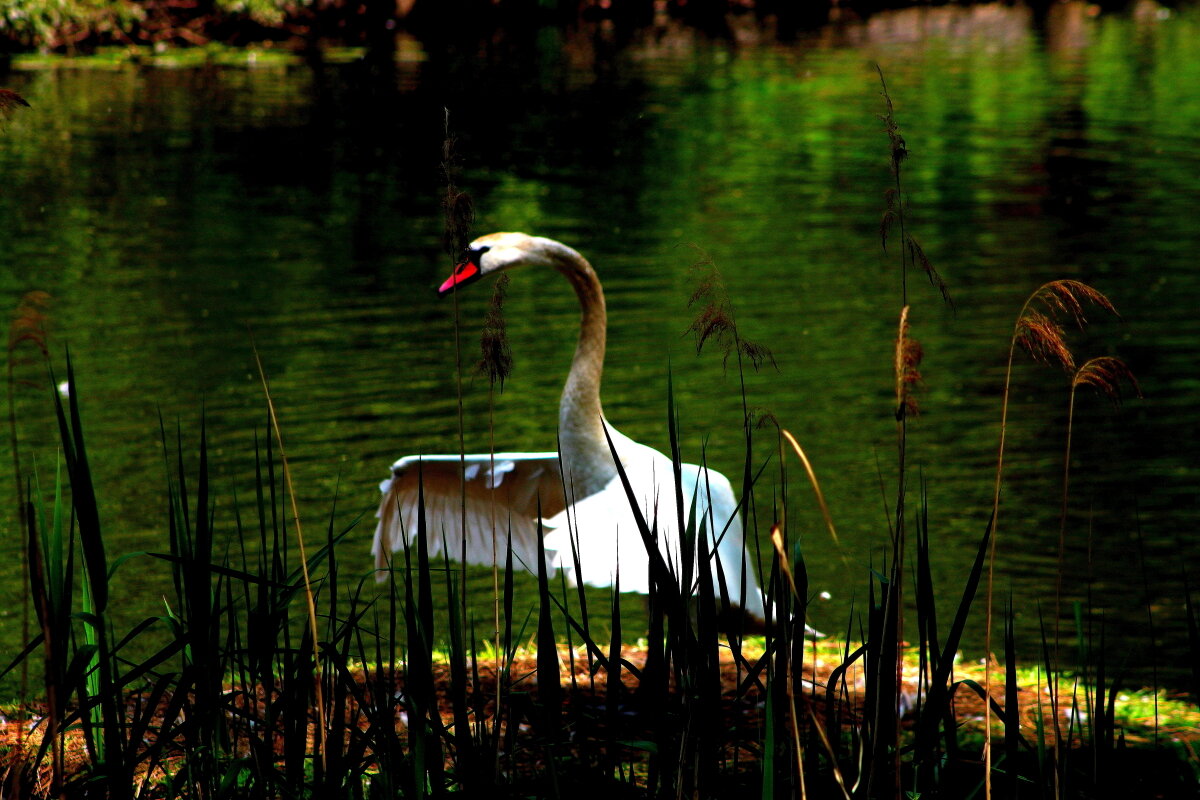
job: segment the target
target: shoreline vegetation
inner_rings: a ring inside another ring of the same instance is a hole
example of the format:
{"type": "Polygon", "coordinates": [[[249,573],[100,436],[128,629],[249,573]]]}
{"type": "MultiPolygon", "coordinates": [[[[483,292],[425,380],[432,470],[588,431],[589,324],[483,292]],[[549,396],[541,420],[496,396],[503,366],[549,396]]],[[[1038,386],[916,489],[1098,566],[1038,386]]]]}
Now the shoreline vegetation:
{"type": "MultiPolygon", "coordinates": [[[[788,41],[828,26],[854,25],[880,12],[913,9],[932,13],[995,9],[996,3],[939,4],[929,5],[889,0],[816,0],[800,3],[783,0],[504,0],[176,0],[17,0],[0,6],[0,60],[22,53],[89,55],[103,48],[148,48],[155,54],[168,47],[187,48],[220,45],[313,54],[330,47],[360,47],[381,59],[395,52],[397,33],[406,33],[433,47],[449,46],[451,42],[490,38],[498,30],[536,29],[543,26],[582,27],[619,43],[644,30],[660,37],[682,27],[713,38],[735,41],[788,41]]],[[[1105,0],[1065,4],[1044,0],[1028,0],[1016,7],[1029,23],[1052,26],[1056,18],[1125,10],[1152,15],[1167,10],[1148,0],[1105,0]]]]}
{"type": "MultiPolygon", "coordinates": [[[[1128,689],[1109,664],[1117,656],[1081,606],[1060,658],[1058,631],[1044,630],[1042,651],[1019,669],[1008,608],[999,615],[1004,644],[989,664],[961,662],[957,646],[982,581],[994,526],[988,525],[952,623],[938,618],[930,576],[928,514],[917,512],[913,553],[916,641],[909,643],[896,599],[903,587],[898,558],[873,574],[864,620],[849,620],[845,636],[814,639],[804,634],[807,588],[803,558],[775,525],[768,571],[771,603],[764,637],[718,630],[719,587],[701,571],[697,597],[670,572],[656,572],[645,635],[622,629],[624,595],[611,594],[609,608],[587,608],[587,597],[539,568],[539,608],[514,607],[512,552],[504,553],[495,620],[467,620],[457,613],[468,583],[460,566],[430,558],[421,535],[392,567],[392,580],[375,596],[373,577],[341,574],[336,553],[349,529],[329,527],[306,545],[290,518],[286,460],[267,436],[256,450],[258,484],[248,504],[214,495],[203,431],[193,456],[179,434],[161,436],[169,480],[170,552],[135,554],[141,568],[169,569],[176,592],[162,613],[119,631],[111,626],[111,579],[127,557],[106,550],[82,432],[83,415],[69,361],[64,402],[57,403],[64,458],[50,489],[43,475],[29,476],[24,503],[36,636],[6,672],[42,651],[38,698],[9,705],[0,726],[1,787],[5,797],[388,797],[491,793],[507,797],[552,797],[581,792],[619,798],[655,798],[664,792],[716,798],[746,791],[762,797],[1194,797],[1200,788],[1200,711],[1180,694],[1128,689]]],[[[45,344],[38,322],[44,297],[25,305],[29,342],[45,344]]],[[[906,386],[899,387],[898,415],[912,413],[906,386]]],[[[911,378],[913,358],[899,359],[911,378]]]]}
{"type": "MultiPolygon", "coordinates": [[[[1200,745],[1200,709],[1181,696],[1132,690],[1116,695],[1113,719],[1127,749],[1154,749],[1162,742],[1194,761],[1200,745]]],[[[594,663],[585,644],[572,650],[560,645],[556,650],[560,684],[569,687],[563,700],[565,726],[590,735],[610,722],[604,718],[610,687],[606,670],[589,668],[594,663]]],[[[737,683],[742,676],[731,650],[723,647],[718,658],[723,701],[719,713],[732,738],[721,758],[732,762],[735,748],[745,769],[756,764],[764,753],[753,745],[755,733],[766,723],[765,695],[756,687],[740,691],[737,683]]],[[[1027,730],[1064,731],[1069,748],[1086,758],[1089,741],[1086,711],[1064,708],[1057,723],[1050,718],[1049,689],[1040,668],[1019,672],[1017,696],[1021,726],[1027,730]]],[[[484,711],[495,715],[500,680],[520,687],[523,702],[538,704],[538,658],[535,649],[519,648],[507,662],[490,654],[478,657],[466,688],[467,695],[489,698],[484,711]]],[[[846,653],[862,645],[824,638],[809,641],[800,679],[799,703],[816,724],[827,724],[832,707],[817,691],[838,682],[836,675],[846,653]]],[[[0,727],[0,764],[12,774],[35,762],[44,737],[44,727],[33,725],[26,718],[32,710],[35,719],[48,711],[44,705],[23,709],[25,716],[6,713],[0,727]]],[[[454,682],[447,652],[436,653],[431,667],[441,725],[448,730],[454,726],[454,682]]],[[[904,650],[900,692],[905,699],[901,724],[910,733],[919,710],[913,706],[921,691],[921,668],[916,652],[904,650]]],[[[983,706],[979,696],[966,691],[956,699],[954,710],[966,742],[982,742],[983,706]]],[[[85,779],[90,763],[82,729],[75,729],[64,738],[64,765],[67,784],[85,779]]],[[[621,671],[618,693],[634,698],[639,688],[637,673],[645,670],[649,650],[643,644],[623,645],[620,658],[628,667],[621,671]]],[[[528,740],[516,747],[518,754],[505,769],[530,778],[547,767],[528,724],[516,734],[528,740]]],[[[181,750],[162,761],[157,777],[140,772],[134,778],[152,787],[144,797],[171,796],[161,790],[182,767],[186,756],[181,750]]],[[[852,718],[861,717],[866,688],[864,670],[858,665],[849,670],[850,697],[836,709],[852,718]]],[[[371,682],[381,665],[349,663],[348,672],[362,697],[379,687],[371,682]]],[[[1173,780],[1186,787],[1190,777],[1185,773],[1171,774],[1183,764],[1166,757],[1158,767],[1165,770],[1165,781],[1140,785],[1161,797],[1173,780]]],[[[50,796],[55,779],[51,765],[43,760],[29,777],[34,796],[50,796]]],[[[651,735],[634,723],[623,726],[620,746],[636,748],[633,735],[649,743],[651,735]]],[[[764,655],[766,642],[762,636],[744,639],[742,654],[751,659],[764,655]]],[[[960,679],[982,683],[983,666],[963,663],[955,667],[960,679]]],[[[362,710],[351,703],[345,723],[363,728],[362,710]]],[[[396,694],[404,693],[406,679],[402,668],[390,675],[396,694]]],[[[160,701],[153,724],[162,730],[162,712],[172,705],[169,694],[160,701]]],[[[1082,696],[1094,692],[1094,687],[1075,685],[1072,691],[1082,696]]],[[[133,699],[127,711],[131,721],[141,710],[133,699]]],[[[307,734],[307,749],[315,744],[311,729],[307,734]]],[[[1136,792],[1138,781],[1120,788],[1136,792]]],[[[238,688],[227,684],[223,689],[230,695],[238,688]]],[[[243,757],[251,755],[248,747],[240,752],[243,757]]],[[[454,769],[453,759],[444,766],[454,769]]]]}

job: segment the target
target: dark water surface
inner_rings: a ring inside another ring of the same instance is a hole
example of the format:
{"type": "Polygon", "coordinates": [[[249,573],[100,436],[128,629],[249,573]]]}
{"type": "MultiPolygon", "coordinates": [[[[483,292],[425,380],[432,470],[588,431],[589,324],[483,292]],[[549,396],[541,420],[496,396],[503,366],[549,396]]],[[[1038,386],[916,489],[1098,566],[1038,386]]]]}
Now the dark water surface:
{"type": "MultiPolygon", "coordinates": [[[[166,491],[158,413],[194,448],[203,406],[222,503],[217,523],[230,530],[230,490],[253,497],[254,437],[266,424],[253,347],[269,373],[307,530],[321,536],[336,493],[338,525],[364,517],[340,551],[343,570],[366,573],[378,482],[400,454],[455,451],[458,440],[453,307],[432,291],[451,266],[441,244],[443,108],[449,108],[462,168],[459,181],[478,205],[477,233],[517,229],[561,239],[590,257],[604,281],[611,319],[604,397],[608,418],[629,436],[666,450],[666,377],[673,373],[687,456],[740,475],[743,455],[740,388],[715,351],[697,357],[690,337],[693,243],[711,254],[724,275],[742,335],[771,347],[778,367],[746,375],[748,400],[795,434],[815,464],[842,539],[839,551],[823,528],[794,462],[787,504],[819,598],[810,613],[818,628],[844,630],[852,606],[865,604],[870,568],[884,561],[896,468],[892,354],[901,301],[897,251],[882,254],[877,233],[889,176],[876,62],[884,68],[911,156],[904,173],[912,230],[950,286],[957,314],[919,276],[909,277],[912,332],[924,346],[921,416],[909,425],[913,482],[926,481],[935,572],[948,610],[965,577],[990,509],[1004,369],[1014,318],[1030,291],[1053,278],[1082,279],[1110,296],[1122,318],[1094,310],[1087,332],[1070,334],[1079,359],[1116,354],[1131,364],[1146,395],[1116,409],[1092,394],[1079,395],[1062,591],[1105,617],[1108,643],[1144,681],[1152,662],[1179,681],[1185,649],[1184,572],[1199,584],[1197,529],[1200,271],[1200,14],[1163,11],[1091,18],[1082,4],[1066,4],[1042,21],[1017,8],[984,7],[884,14],[791,43],[714,43],[680,30],[618,46],[596,31],[501,36],[471,47],[403,43],[393,73],[360,62],[312,67],[14,71],[5,81],[33,104],[0,134],[0,296],[8,307],[33,288],[53,295],[51,341],[59,371],[71,347],[111,553],[166,550],[166,491]]],[[[1039,607],[1049,618],[1055,592],[1068,391],[1063,373],[1017,356],[998,544],[997,597],[1013,595],[1023,655],[1035,658],[1039,607]]],[[[506,315],[517,369],[494,405],[497,450],[553,449],[555,409],[578,323],[575,296],[556,274],[514,273],[506,315]]],[[[460,297],[466,449],[488,449],[488,382],[471,374],[488,289],[460,297]]],[[[22,461],[51,483],[56,455],[46,381],[17,389],[22,461]]],[[[19,541],[9,499],[1,525],[0,638],[14,652],[20,629],[19,541]]],[[[130,618],[156,612],[172,590],[162,566],[139,558],[119,568],[117,598],[130,618]]],[[[491,615],[491,575],[474,586],[480,618],[491,615]]],[[[758,501],[767,517],[776,473],[772,462],[758,501]]],[[[757,461],[772,456],[773,438],[763,430],[757,461]]],[[[977,631],[964,647],[978,658],[983,636],[977,631]]]]}

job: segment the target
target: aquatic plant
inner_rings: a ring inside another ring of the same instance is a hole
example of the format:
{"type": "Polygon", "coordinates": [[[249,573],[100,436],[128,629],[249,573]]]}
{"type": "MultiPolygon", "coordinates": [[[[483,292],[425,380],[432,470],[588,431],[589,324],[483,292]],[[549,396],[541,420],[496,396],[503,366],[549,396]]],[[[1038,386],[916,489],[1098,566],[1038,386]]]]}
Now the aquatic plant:
{"type": "Polygon", "coordinates": [[[909,268],[920,268],[930,282],[939,292],[944,302],[950,307],[954,306],[948,287],[907,225],[907,211],[908,205],[902,184],[902,167],[910,153],[895,117],[894,105],[889,93],[882,68],[877,63],[876,68],[879,77],[886,110],[881,116],[889,142],[889,164],[894,183],[884,193],[885,209],[882,215],[879,230],[881,246],[886,251],[890,232],[893,224],[898,226],[900,235],[901,263],[901,304],[905,307],[909,306],[907,282],[909,268]]]}
{"type": "MultiPolygon", "coordinates": [[[[1061,279],[1044,283],[1028,296],[1017,315],[1010,342],[1002,394],[1000,429],[995,472],[991,518],[992,534],[988,562],[985,616],[985,652],[989,654],[985,674],[984,691],[991,696],[991,680],[990,659],[992,635],[994,576],[997,538],[995,534],[999,513],[1013,363],[1017,346],[1023,348],[1036,360],[1071,371],[1074,367],[1074,355],[1066,342],[1065,330],[1058,319],[1064,316],[1081,328],[1086,325],[1085,304],[1091,304],[1116,315],[1116,309],[1104,294],[1088,285],[1077,280],[1061,279]]],[[[985,706],[985,760],[987,767],[987,794],[991,793],[991,708],[985,706]]],[[[1097,380],[1106,371],[1093,369],[1088,374],[1097,380]]],[[[1077,387],[1073,380],[1072,391],[1077,387]]]]}

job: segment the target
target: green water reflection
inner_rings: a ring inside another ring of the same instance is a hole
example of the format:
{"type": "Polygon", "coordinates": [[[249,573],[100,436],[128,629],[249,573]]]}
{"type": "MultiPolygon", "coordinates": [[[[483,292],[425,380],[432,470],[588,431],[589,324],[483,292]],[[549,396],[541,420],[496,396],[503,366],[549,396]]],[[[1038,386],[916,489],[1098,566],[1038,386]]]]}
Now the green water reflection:
{"type": "MultiPolygon", "coordinates": [[[[914,335],[924,344],[922,415],[911,426],[910,462],[927,483],[937,577],[952,596],[964,578],[990,503],[1004,361],[1013,318],[1029,292],[1051,278],[1084,279],[1109,295],[1123,314],[1072,336],[1081,356],[1119,355],[1132,365],[1147,397],[1116,410],[1089,396],[1078,408],[1064,593],[1102,610],[1134,667],[1153,661],[1145,605],[1152,607],[1163,663],[1184,652],[1183,571],[1197,567],[1197,343],[1200,129],[1200,16],[1193,12],[1089,18],[1083,5],[1065,4],[1040,20],[1019,9],[939,9],[877,16],[788,45],[727,46],[681,32],[616,47],[584,34],[545,32],[533,43],[499,36],[485,48],[432,48],[385,71],[361,62],[317,67],[17,71],[6,80],[34,106],[8,123],[0,142],[1,288],[11,307],[30,288],[52,294],[55,360],[71,347],[112,552],[166,549],[165,485],[157,415],[194,441],[204,406],[219,487],[251,496],[254,437],[266,421],[253,347],[269,372],[305,517],[320,531],[337,489],[339,525],[365,514],[341,554],[343,569],[366,572],[376,485],[398,455],[454,450],[458,436],[453,310],[431,292],[449,266],[440,244],[442,107],[450,108],[466,187],[478,205],[477,230],[520,229],[562,239],[592,258],[608,291],[610,342],[604,393],[607,416],[629,436],[665,449],[666,373],[674,375],[687,455],[738,475],[742,461],[740,390],[715,352],[696,357],[688,328],[694,242],[722,268],[742,334],[772,347],[778,367],[745,376],[749,401],[795,433],[815,462],[843,541],[837,551],[799,482],[788,491],[788,512],[808,557],[817,626],[840,630],[888,544],[887,505],[896,480],[891,355],[901,300],[895,253],[882,254],[877,233],[888,176],[875,62],[884,67],[912,156],[905,173],[913,230],[950,285],[958,310],[952,314],[921,279],[910,280],[914,335]]],[[[1064,376],[1022,360],[1016,371],[999,548],[999,591],[1014,593],[1026,652],[1034,656],[1038,614],[1053,602],[1067,393],[1064,376]]],[[[507,310],[517,371],[494,405],[497,450],[552,449],[555,409],[578,321],[574,295],[556,276],[516,274],[507,310]]],[[[45,379],[18,390],[22,462],[50,474],[56,455],[45,379]]],[[[11,512],[5,518],[0,628],[4,652],[15,652],[20,620],[19,545],[11,512]]],[[[133,618],[159,609],[169,581],[132,561],[119,572],[117,594],[133,618]]],[[[488,448],[487,382],[467,373],[463,394],[466,448],[488,448]]],[[[487,290],[460,297],[464,364],[472,364],[487,290]]],[[[490,576],[479,577],[480,617],[491,613],[490,576]]],[[[764,485],[759,511],[770,514],[772,489],[764,485]]],[[[765,430],[757,460],[774,452],[765,430]]]]}

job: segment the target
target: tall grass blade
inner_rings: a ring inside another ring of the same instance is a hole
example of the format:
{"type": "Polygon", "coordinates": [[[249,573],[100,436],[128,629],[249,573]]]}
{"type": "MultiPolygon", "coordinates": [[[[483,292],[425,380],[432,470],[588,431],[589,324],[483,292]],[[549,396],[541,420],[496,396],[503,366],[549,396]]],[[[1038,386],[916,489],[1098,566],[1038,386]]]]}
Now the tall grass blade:
{"type": "Polygon", "coordinates": [[[1188,651],[1190,656],[1191,674],[1191,693],[1194,702],[1200,707],[1200,621],[1198,621],[1197,606],[1185,571],[1183,577],[1187,624],[1188,651]]]}
{"type": "Polygon", "coordinates": [[[657,585],[660,596],[666,590],[667,595],[674,598],[687,597],[679,581],[667,564],[659,549],[657,541],[657,530],[651,530],[638,503],[626,471],[621,463],[611,436],[606,425],[605,430],[606,440],[633,515],[640,534],[647,549],[647,553],[650,560],[650,580],[657,585]]]}
{"type": "MultiPolygon", "coordinates": [[[[446,595],[448,603],[448,619],[450,683],[448,690],[454,721],[453,743],[456,763],[455,776],[464,791],[471,793],[482,790],[481,774],[477,767],[477,761],[467,708],[468,681],[467,674],[467,657],[462,628],[463,622],[460,616],[458,573],[451,569],[447,557],[446,570],[446,595]]],[[[448,554],[450,549],[444,545],[443,552],[448,554]]]]}
{"type": "Polygon", "coordinates": [[[780,433],[792,448],[801,462],[813,491],[827,529],[835,545],[840,548],[840,544],[832,517],[822,491],[817,477],[811,463],[803,449],[793,435],[787,430],[780,428],[780,433]]]}
{"type": "Polygon", "coordinates": [[[1005,678],[1005,691],[1004,750],[1010,797],[1017,797],[1019,784],[1018,755],[1021,738],[1020,725],[1016,643],[1012,597],[1010,592],[1005,616],[1004,653],[1006,671],[1005,678]]]}
{"type": "Polygon", "coordinates": [[[611,775],[619,766],[618,733],[621,705],[623,701],[623,686],[621,678],[622,650],[621,607],[619,574],[614,579],[611,595],[610,616],[610,637],[605,689],[607,739],[606,748],[607,773],[611,775]]]}
{"type": "Polygon", "coordinates": [[[93,614],[88,617],[92,622],[96,654],[95,666],[98,676],[92,687],[100,712],[102,738],[97,746],[97,773],[118,799],[129,796],[132,790],[131,782],[123,779],[119,752],[112,749],[118,747],[124,722],[124,714],[115,690],[106,613],[109,595],[108,561],[102,535],[98,505],[85,445],[73,365],[68,351],[67,360],[68,410],[64,411],[59,393],[54,394],[55,408],[71,489],[73,516],[77,524],[93,614]]]}
{"type": "Polygon", "coordinates": [[[266,373],[256,348],[254,354],[267,406],[271,428],[278,446],[283,475],[290,504],[292,523],[294,527],[304,581],[304,590],[310,630],[308,636],[309,642],[313,649],[312,656],[314,688],[317,702],[316,751],[323,760],[323,741],[326,729],[318,647],[319,637],[316,610],[302,530],[301,521],[289,465],[284,447],[281,429],[266,373]]]}
{"type": "Polygon", "coordinates": [[[79,532],[83,558],[92,594],[92,602],[98,613],[105,613],[108,601],[108,566],[103,539],[101,535],[99,512],[83,437],[73,365],[67,353],[68,411],[64,411],[60,394],[54,393],[55,407],[66,464],[72,492],[72,505],[79,532]]]}
{"type": "Polygon", "coordinates": [[[443,766],[440,742],[440,721],[433,679],[433,625],[432,590],[427,540],[428,535],[422,472],[418,472],[418,519],[416,564],[413,570],[409,548],[405,546],[406,580],[407,665],[404,688],[409,700],[409,741],[413,770],[413,785],[417,790],[417,797],[424,797],[424,787],[429,784],[435,797],[443,792],[443,766]],[[418,594],[413,595],[414,583],[418,594]]]}
{"type": "Polygon", "coordinates": [[[551,610],[553,605],[549,584],[541,519],[541,506],[539,497],[537,517],[538,569],[539,617],[537,631],[537,652],[536,656],[538,696],[542,711],[543,735],[549,746],[557,745],[561,714],[562,690],[560,682],[559,660],[551,610]]]}
{"type": "Polygon", "coordinates": [[[917,725],[917,744],[918,764],[933,756],[939,724],[945,721],[944,730],[947,747],[953,753],[957,751],[956,732],[951,713],[949,683],[954,658],[969,616],[970,608],[977,592],[987,557],[995,518],[994,513],[978,546],[975,560],[967,580],[945,643],[937,660],[930,683],[928,698],[917,725]]]}

